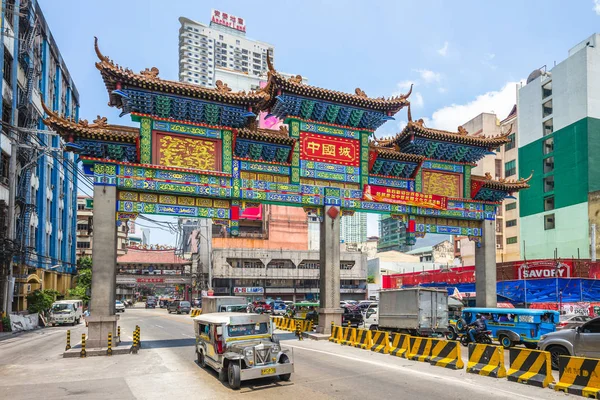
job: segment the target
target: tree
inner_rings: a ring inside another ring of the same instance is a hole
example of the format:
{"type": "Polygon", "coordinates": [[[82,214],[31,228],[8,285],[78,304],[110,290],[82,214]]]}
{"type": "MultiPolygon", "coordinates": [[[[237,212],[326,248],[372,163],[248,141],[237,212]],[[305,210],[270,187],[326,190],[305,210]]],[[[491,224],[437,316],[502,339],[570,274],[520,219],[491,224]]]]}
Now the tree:
{"type": "Polygon", "coordinates": [[[33,313],[39,313],[43,314],[49,310],[56,298],[60,293],[54,290],[48,289],[41,290],[37,289],[27,295],[28,312],[33,313]]]}
{"type": "Polygon", "coordinates": [[[89,302],[90,298],[89,294],[91,289],[92,274],[91,263],[91,257],[82,257],[78,262],[79,269],[78,274],[76,278],[76,284],[75,288],[69,290],[67,298],[72,299],[79,299],[83,300],[86,305],[89,302]]]}
{"type": "Polygon", "coordinates": [[[367,283],[375,283],[375,277],[373,275],[369,275],[367,278],[367,283]]]}
{"type": "Polygon", "coordinates": [[[83,256],[77,260],[77,268],[80,269],[91,269],[92,267],[92,258],[88,256],[83,256]]]}

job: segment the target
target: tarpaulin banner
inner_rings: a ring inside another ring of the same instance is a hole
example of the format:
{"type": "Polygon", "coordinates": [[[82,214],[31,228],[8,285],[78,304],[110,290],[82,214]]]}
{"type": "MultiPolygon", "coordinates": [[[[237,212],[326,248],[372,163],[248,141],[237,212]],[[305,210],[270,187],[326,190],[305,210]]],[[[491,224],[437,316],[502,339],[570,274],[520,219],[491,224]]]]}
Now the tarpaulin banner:
{"type": "Polygon", "coordinates": [[[437,195],[420,193],[397,189],[392,187],[388,187],[371,185],[364,185],[363,198],[366,201],[380,202],[394,204],[408,205],[440,209],[447,209],[447,197],[437,195]]]}

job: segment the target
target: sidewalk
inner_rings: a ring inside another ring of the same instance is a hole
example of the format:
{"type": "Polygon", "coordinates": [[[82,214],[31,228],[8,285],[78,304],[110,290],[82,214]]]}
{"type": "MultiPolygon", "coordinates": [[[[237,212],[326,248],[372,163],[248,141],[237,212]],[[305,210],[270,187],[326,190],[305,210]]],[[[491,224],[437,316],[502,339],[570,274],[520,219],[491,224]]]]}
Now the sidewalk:
{"type": "Polygon", "coordinates": [[[0,341],[8,339],[12,337],[14,337],[23,333],[27,331],[19,331],[17,332],[0,332],[0,341]]]}

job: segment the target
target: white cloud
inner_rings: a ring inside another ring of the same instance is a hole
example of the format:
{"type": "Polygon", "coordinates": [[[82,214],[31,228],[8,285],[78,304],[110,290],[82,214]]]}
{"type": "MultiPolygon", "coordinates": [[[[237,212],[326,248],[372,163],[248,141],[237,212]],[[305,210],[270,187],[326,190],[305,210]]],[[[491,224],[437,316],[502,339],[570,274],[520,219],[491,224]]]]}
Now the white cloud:
{"type": "Polygon", "coordinates": [[[417,108],[422,108],[424,104],[423,96],[422,96],[420,92],[416,92],[411,95],[409,99],[412,107],[417,108]]]}
{"type": "Polygon", "coordinates": [[[439,83],[441,80],[441,74],[430,70],[424,69],[419,69],[414,71],[419,73],[421,78],[424,82],[428,84],[433,83],[439,83]]]}
{"type": "Polygon", "coordinates": [[[447,92],[447,88],[441,87],[439,87],[438,90],[438,92],[443,94],[447,92]]]}
{"type": "Polygon", "coordinates": [[[497,69],[497,66],[491,61],[495,58],[495,54],[493,53],[485,53],[483,58],[482,63],[483,64],[487,66],[493,70],[497,69]]]}
{"type": "Polygon", "coordinates": [[[594,8],[593,8],[597,15],[600,15],[600,0],[594,0],[594,8]]]}
{"type": "Polygon", "coordinates": [[[398,90],[402,92],[397,94],[404,94],[410,89],[411,85],[413,85],[416,83],[415,82],[410,80],[406,80],[398,83],[397,86],[398,90]]]}
{"type": "MultiPolygon", "coordinates": [[[[445,41],[443,47],[437,50],[438,54],[439,54],[444,57],[447,55],[448,51],[449,42],[447,41],[445,41]]],[[[596,1],[600,1],[600,0],[596,0],[596,1]]]]}
{"type": "Polygon", "coordinates": [[[516,102],[516,86],[518,82],[508,82],[498,91],[493,91],[477,96],[474,100],[462,105],[454,104],[442,108],[435,111],[430,118],[425,118],[425,125],[434,128],[456,131],[457,127],[465,123],[483,112],[494,112],[500,120],[506,117],[516,102]]]}

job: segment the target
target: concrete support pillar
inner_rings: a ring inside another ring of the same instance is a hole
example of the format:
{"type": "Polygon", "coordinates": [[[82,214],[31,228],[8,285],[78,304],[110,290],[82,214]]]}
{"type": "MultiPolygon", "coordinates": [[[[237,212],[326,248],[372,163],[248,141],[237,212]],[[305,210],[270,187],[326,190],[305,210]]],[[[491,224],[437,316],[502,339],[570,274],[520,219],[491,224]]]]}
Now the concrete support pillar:
{"type": "Polygon", "coordinates": [[[476,277],[476,307],[496,307],[497,303],[497,294],[496,290],[497,286],[496,255],[496,243],[495,220],[484,220],[482,223],[482,238],[480,243],[476,246],[475,253],[476,277]]]}
{"type": "Polygon", "coordinates": [[[93,263],[92,272],[92,282],[90,312],[88,329],[87,348],[93,348],[106,347],[109,331],[115,338],[118,317],[115,313],[116,278],[117,240],[116,211],[116,186],[110,186],[94,185],[94,203],[93,246],[92,259],[93,263]]]}
{"type": "Polygon", "coordinates": [[[325,210],[320,227],[320,302],[318,332],[327,334],[331,333],[331,323],[333,322],[337,325],[341,324],[343,310],[340,307],[340,226],[341,212],[338,206],[325,206],[325,210]]]}

